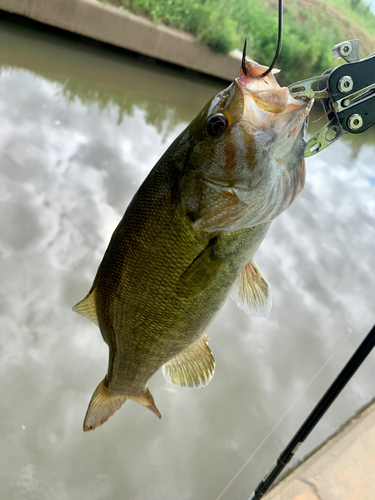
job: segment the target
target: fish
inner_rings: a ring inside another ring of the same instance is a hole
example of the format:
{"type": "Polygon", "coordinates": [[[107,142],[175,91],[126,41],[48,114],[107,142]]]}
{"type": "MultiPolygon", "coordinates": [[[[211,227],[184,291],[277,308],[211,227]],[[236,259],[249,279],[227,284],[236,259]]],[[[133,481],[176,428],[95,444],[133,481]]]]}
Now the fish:
{"type": "Polygon", "coordinates": [[[292,97],[287,87],[280,87],[274,75],[278,70],[274,70],[264,77],[267,68],[244,56],[238,77],[228,87],[213,97],[161,157],[134,196],[112,236],[89,292],[73,309],[97,325],[109,349],[108,371],[92,395],[84,421],[84,431],[90,431],[102,425],[129,399],[148,408],[161,419],[161,414],[148,387],[149,380],[160,368],[168,381],[183,387],[204,387],[211,381],[215,370],[215,359],[209,347],[206,331],[230,294],[242,309],[255,316],[268,317],[272,303],[269,284],[256,264],[254,255],[265,237],[273,220],[291,205],[305,185],[304,136],[312,100],[292,97]]]}

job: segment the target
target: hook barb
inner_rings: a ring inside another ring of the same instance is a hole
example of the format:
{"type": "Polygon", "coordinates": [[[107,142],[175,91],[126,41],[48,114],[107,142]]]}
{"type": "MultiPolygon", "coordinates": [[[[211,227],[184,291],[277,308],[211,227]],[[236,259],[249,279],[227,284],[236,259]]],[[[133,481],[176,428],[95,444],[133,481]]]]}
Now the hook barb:
{"type": "Polygon", "coordinates": [[[242,70],[245,75],[248,76],[248,74],[246,68],[246,64],[247,46],[247,38],[245,38],[245,40],[242,57],[242,70]]]}

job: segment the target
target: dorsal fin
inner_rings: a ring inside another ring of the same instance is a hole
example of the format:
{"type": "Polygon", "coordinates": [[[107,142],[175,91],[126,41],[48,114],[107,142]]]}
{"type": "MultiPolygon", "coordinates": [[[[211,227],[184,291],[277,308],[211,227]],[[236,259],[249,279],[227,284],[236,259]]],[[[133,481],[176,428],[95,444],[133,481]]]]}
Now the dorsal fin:
{"type": "Polygon", "coordinates": [[[232,298],[236,301],[238,306],[246,312],[253,316],[262,317],[268,317],[270,313],[272,302],[269,285],[253,259],[244,268],[239,275],[231,291],[232,298]]]}
{"type": "Polygon", "coordinates": [[[181,353],[163,366],[162,370],[164,377],[170,382],[185,387],[194,387],[198,388],[206,386],[213,377],[215,368],[215,361],[211,351],[207,343],[209,339],[207,335],[204,335],[181,353]]]}
{"type": "Polygon", "coordinates": [[[99,326],[96,311],[96,298],[97,288],[94,288],[83,300],[78,303],[73,307],[73,311],[84,316],[98,326],[99,326]]]}

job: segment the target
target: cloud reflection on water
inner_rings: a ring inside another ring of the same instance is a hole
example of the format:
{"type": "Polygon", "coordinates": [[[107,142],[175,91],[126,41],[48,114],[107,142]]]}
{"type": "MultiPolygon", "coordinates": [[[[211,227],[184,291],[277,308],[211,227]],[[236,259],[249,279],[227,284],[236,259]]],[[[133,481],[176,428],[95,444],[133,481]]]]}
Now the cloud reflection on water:
{"type": "MultiPolygon", "coordinates": [[[[372,138],[353,154],[349,142],[341,141],[307,162],[307,186],[291,209],[275,221],[256,258],[272,287],[273,309],[269,320],[250,318],[229,300],[210,329],[211,346],[217,361],[217,372],[209,387],[200,391],[173,388],[158,374],[151,380],[151,389],[164,417],[161,421],[130,401],[101,429],[83,436],[81,426],[88,400],[106,370],[107,350],[96,327],[71,312],[71,307],[87,293],[110,236],[141,181],[185,124],[165,121],[153,126],[144,108],[135,106],[131,115],[125,113],[119,122],[119,107],[111,101],[105,106],[68,97],[62,85],[24,70],[2,69],[0,81],[0,203],[1,347],[2,413],[1,432],[6,452],[0,459],[5,480],[0,485],[4,498],[151,499],[177,497],[182,499],[215,498],[331,355],[350,330],[355,332],[300,400],[223,498],[243,498],[263,475],[375,320],[374,295],[374,248],[375,194],[372,138]]],[[[301,451],[300,456],[309,451],[373,396],[374,361],[370,358],[301,451]]],[[[191,119],[202,103],[197,104],[191,119]]]]}

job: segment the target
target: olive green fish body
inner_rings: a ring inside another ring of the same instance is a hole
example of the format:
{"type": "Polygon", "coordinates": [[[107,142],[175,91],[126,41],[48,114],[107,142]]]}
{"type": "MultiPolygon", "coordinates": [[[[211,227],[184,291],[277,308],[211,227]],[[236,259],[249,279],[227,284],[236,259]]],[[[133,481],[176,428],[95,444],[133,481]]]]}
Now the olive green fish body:
{"type": "Polygon", "coordinates": [[[108,373],[93,394],[84,423],[84,430],[91,430],[102,424],[129,398],[149,408],[160,417],[160,413],[148,388],[148,380],[161,366],[166,379],[181,386],[200,387],[207,385],[214,373],[215,362],[207,343],[206,330],[230,293],[241,308],[254,315],[268,316],[271,305],[269,286],[252,258],[266,234],[272,220],[288,207],[303,188],[305,174],[303,156],[304,144],[304,123],[312,103],[294,101],[286,88],[280,88],[272,74],[265,78],[260,76],[265,68],[247,60],[247,74],[241,73],[234,83],[210,101],[187,128],[173,143],[150,173],[134,197],[112,237],[88,296],[73,308],[97,324],[109,349],[108,373]]]}
{"type": "Polygon", "coordinates": [[[108,388],[116,392],[136,396],[144,393],[149,378],[164,364],[200,338],[227,297],[229,291],[240,271],[252,258],[267,230],[269,225],[265,224],[241,231],[211,235],[198,235],[183,212],[178,195],[173,188],[175,172],[171,161],[161,161],[140,189],[115,232],[104,258],[94,285],[96,289],[96,309],[101,331],[110,348],[110,363],[107,378],[108,388]],[[154,185],[163,186],[156,197],[153,191],[154,185]]]}

